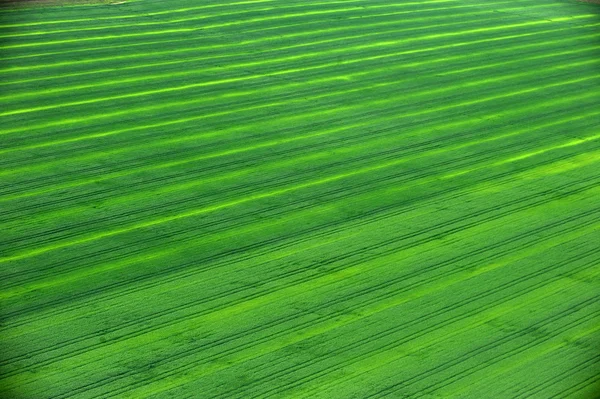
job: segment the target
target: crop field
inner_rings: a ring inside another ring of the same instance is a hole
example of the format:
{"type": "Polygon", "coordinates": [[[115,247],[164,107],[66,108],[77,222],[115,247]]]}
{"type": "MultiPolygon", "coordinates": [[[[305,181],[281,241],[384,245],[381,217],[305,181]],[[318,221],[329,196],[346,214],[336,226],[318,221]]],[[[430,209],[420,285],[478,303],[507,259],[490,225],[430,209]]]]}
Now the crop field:
{"type": "Polygon", "coordinates": [[[138,0],[117,4],[9,3],[0,10],[0,397],[9,399],[114,398],[566,398],[600,397],[600,5],[572,0],[138,0]]]}

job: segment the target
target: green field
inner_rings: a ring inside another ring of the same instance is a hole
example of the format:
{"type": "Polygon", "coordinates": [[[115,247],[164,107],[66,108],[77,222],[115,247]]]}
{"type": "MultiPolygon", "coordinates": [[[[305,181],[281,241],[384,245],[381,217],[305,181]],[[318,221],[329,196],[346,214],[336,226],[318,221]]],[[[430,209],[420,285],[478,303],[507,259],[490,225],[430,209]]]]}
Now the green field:
{"type": "Polygon", "coordinates": [[[224,0],[135,0],[123,4],[4,6],[0,16],[0,398],[414,398],[600,398],[600,6],[571,0],[224,0]]]}

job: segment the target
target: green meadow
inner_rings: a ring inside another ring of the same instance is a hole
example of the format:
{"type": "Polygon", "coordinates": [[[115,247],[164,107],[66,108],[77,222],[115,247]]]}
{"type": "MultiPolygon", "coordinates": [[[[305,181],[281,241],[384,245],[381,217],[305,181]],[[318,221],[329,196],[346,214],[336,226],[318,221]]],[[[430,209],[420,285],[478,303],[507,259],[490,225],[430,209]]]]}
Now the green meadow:
{"type": "Polygon", "coordinates": [[[130,0],[120,4],[9,3],[0,10],[0,397],[10,399],[113,398],[352,398],[593,399],[600,393],[600,5],[570,0],[167,0],[130,0]]]}

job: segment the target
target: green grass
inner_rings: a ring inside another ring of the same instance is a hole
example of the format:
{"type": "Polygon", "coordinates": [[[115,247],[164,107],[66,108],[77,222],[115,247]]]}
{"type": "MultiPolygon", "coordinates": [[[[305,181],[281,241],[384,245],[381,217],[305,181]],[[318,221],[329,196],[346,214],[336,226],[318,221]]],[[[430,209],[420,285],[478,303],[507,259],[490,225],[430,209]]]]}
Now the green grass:
{"type": "Polygon", "coordinates": [[[315,1],[232,1],[138,0],[119,5],[77,5],[4,9],[0,21],[0,325],[0,398],[250,398],[254,397],[355,398],[594,398],[599,393],[600,284],[600,6],[565,0],[315,1]]]}

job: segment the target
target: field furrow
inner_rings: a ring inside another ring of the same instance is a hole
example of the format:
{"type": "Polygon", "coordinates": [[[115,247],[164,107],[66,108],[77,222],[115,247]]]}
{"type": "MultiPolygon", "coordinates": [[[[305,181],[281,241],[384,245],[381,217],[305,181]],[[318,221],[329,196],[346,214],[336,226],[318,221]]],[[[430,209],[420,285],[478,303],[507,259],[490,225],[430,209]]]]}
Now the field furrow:
{"type": "Polygon", "coordinates": [[[276,0],[144,0],[110,1],[38,0],[0,4],[0,397],[5,398],[475,398],[594,398],[600,395],[600,300],[600,5],[574,0],[444,0],[404,1],[376,0],[288,1],[276,0]]]}

